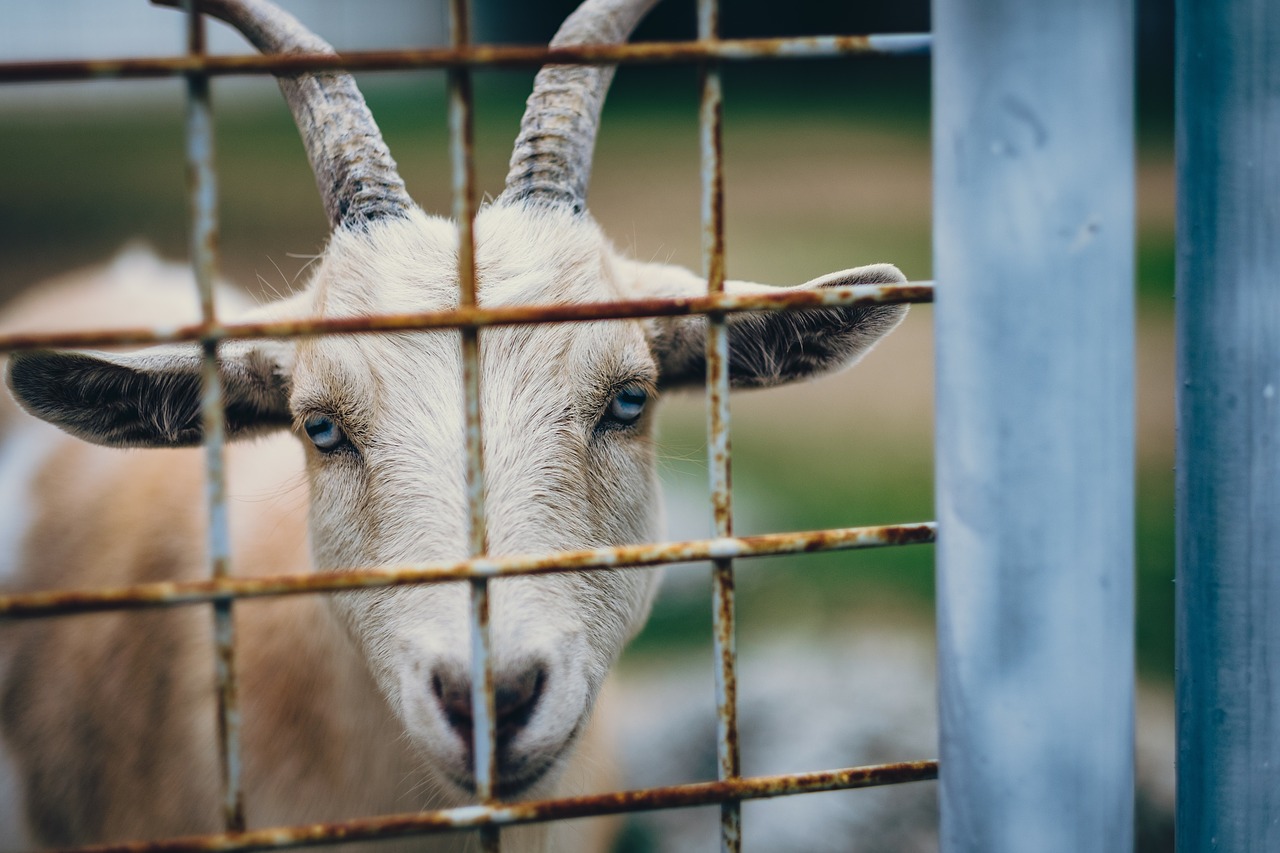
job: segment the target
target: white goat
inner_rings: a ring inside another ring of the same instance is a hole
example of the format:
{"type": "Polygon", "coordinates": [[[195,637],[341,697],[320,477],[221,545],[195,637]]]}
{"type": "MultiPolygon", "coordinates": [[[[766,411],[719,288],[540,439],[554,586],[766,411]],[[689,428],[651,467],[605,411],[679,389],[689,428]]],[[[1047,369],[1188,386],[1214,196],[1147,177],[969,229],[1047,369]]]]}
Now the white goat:
{"type": "MultiPolygon", "coordinates": [[[[466,556],[461,357],[457,331],[228,343],[219,349],[230,437],[259,439],[229,449],[234,571],[246,575],[443,560],[466,556]]],[[[455,583],[237,605],[246,802],[252,825],[299,823],[465,803],[472,789],[466,585],[455,583]]],[[[57,845],[219,830],[209,614],[193,610],[98,615],[0,626],[0,846],[57,845]]],[[[113,450],[187,447],[201,442],[199,353],[195,347],[169,346],[128,354],[25,351],[8,360],[8,387],[26,412],[92,444],[76,442],[12,409],[3,412],[6,514],[0,579],[8,590],[91,587],[203,575],[202,457],[197,450],[113,450]]],[[[703,381],[705,320],[676,318],[486,329],[480,336],[490,553],[500,555],[640,543],[660,536],[651,411],[658,391],[703,381]]],[[[485,305],[588,302],[705,293],[706,282],[682,268],[633,261],[615,252],[584,207],[598,116],[612,68],[550,65],[539,74],[515,147],[505,191],[475,220],[479,300],[485,305]]],[[[498,790],[504,798],[542,797],[607,784],[608,761],[576,751],[612,663],[646,617],[656,575],[649,571],[600,571],[495,581],[492,596],[492,643],[498,718],[498,790]]],[[[252,314],[257,317],[347,317],[448,309],[457,305],[457,229],[452,222],[426,215],[411,201],[351,76],[326,72],[281,77],[280,84],[300,129],[333,232],[305,290],[252,314]]],[[[883,306],[735,316],[730,321],[732,383],[765,387],[849,364],[899,321],[905,307],[883,306]]],[[[331,48],[265,0],[201,0],[201,9],[236,26],[263,52],[324,52],[331,48]]],[[[655,0],[588,0],[561,28],[555,44],[622,42],[655,0]]],[[[96,321],[143,320],[104,287],[77,288],[78,311],[96,321]]],[[[822,278],[821,285],[902,282],[896,268],[877,264],[822,278]]],[[[519,847],[588,848],[592,839],[571,827],[551,843],[536,829],[509,834],[519,847]]],[[[67,292],[29,299],[26,319],[65,314],[67,292]]],[[[134,259],[116,267],[117,276],[171,279],[155,261],[134,259]]],[[[460,836],[433,841],[442,851],[466,845],[460,836]]]]}

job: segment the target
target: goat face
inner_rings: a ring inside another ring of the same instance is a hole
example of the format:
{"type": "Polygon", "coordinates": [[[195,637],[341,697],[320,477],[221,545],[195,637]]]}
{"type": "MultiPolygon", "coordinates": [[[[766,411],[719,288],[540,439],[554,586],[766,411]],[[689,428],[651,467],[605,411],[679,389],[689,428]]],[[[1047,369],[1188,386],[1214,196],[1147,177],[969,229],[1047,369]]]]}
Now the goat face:
{"type": "MultiPolygon", "coordinates": [[[[468,539],[461,348],[457,331],[226,343],[218,350],[229,436],[235,438],[273,429],[291,429],[307,447],[313,557],[318,568],[335,570],[465,557],[468,539]]],[[[660,390],[700,381],[705,365],[705,319],[674,318],[489,328],[479,334],[489,553],[532,553],[639,542],[656,537],[659,508],[652,441],[652,403],[660,390]]],[[[457,231],[453,223],[425,215],[409,200],[362,101],[346,74],[305,74],[280,81],[300,126],[335,230],[306,290],[265,310],[266,316],[339,318],[448,309],[458,305],[457,231]],[[322,122],[315,116],[341,103],[349,112],[322,122]]],[[[491,614],[498,734],[499,793],[512,795],[542,791],[583,725],[608,670],[647,613],[654,573],[614,570],[494,581],[491,614]]],[[[615,252],[584,209],[584,162],[557,173],[584,141],[568,139],[568,152],[546,152],[547,124],[564,118],[567,89],[588,87],[578,106],[592,137],[608,69],[544,69],[531,100],[505,193],[476,217],[477,294],[481,305],[576,303],[704,293],[707,285],[686,270],[628,260],[615,252]],[[537,114],[540,91],[554,103],[545,116],[537,114]]],[[[461,797],[472,785],[467,587],[457,583],[342,594],[332,599],[413,745],[461,797]]],[[[27,410],[85,439],[115,446],[176,447],[200,442],[200,357],[196,348],[163,347],[128,355],[37,352],[12,356],[8,384],[27,410]]],[[[903,307],[871,307],[732,317],[729,322],[731,382],[739,386],[772,385],[850,363],[902,317],[903,307]]],[[[263,49],[316,51],[326,46],[262,0],[205,0],[202,6],[251,34],[263,49]]],[[[623,38],[652,0],[638,1],[623,32],[581,30],[600,0],[590,0],[561,30],[584,42],[623,38]]],[[[894,268],[876,265],[826,277],[812,285],[900,282],[894,268]]]]}
{"type": "MultiPolygon", "coordinates": [[[[531,553],[639,542],[653,535],[657,502],[650,411],[659,376],[642,323],[618,322],[486,329],[479,335],[489,551],[495,554],[531,553]]],[[[292,371],[290,411],[308,445],[315,561],[325,569],[465,557],[467,546],[463,401],[459,334],[439,331],[394,336],[325,338],[299,344],[292,371]],[[312,441],[305,433],[317,424],[323,429],[312,441]]],[[[500,789],[510,794],[547,775],[581,727],[609,667],[644,618],[654,574],[612,571],[499,580],[492,583],[491,634],[497,701],[500,789]]],[[[334,600],[371,661],[380,684],[434,768],[464,788],[469,784],[470,704],[467,587],[450,584],[345,595],[334,600]]],[[[580,216],[492,207],[477,219],[478,296],[482,304],[620,299],[609,253],[596,228],[580,216]]],[[[452,224],[415,215],[335,242],[316,282],[316,308],[326,316],[437,310],[457,305],[456,238],[452,224]]]]}

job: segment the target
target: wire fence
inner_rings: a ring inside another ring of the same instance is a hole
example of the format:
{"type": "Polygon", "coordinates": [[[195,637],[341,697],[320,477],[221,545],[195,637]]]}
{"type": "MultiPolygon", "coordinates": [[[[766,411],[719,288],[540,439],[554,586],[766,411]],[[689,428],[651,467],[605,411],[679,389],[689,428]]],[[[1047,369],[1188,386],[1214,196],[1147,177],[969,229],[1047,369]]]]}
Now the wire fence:
{"type": "Polygon", "coordinates": [[[184,57],[0,64],[0,82],[184,76],[188,87],[186,127],[193,265],[200,295],[201,323],[188,326],[0,336],[0,350],[197,341],[203,351],[203,408],[208,500],[208,580],[150,583],[103,589],[59,590],[0,596],[0,620],[210,603],[214,620],[224,834],[110,845],[99,850],[261,850],[475,829],[485,850],[499,850],[501,827],[623,812],[720,804],[722,849],[735,852],[741,845],[740,802],[749,799],[936,779],[937,762],[919,761],[766,777],[741,777],[737,730],[734,561],[741,558],[933,542],[936,526],[926,523],[735,537],[733,532],[727,318],[731,313],[932,301],[932,283],[854,286],[748,296],[725,294],[721,62],[926,53],[929,35],[902,35],[720,40],[716,0],[699,0],[697,41],[553,48],[471,45],[469,0],[449,0],[451,45],[440,49],[321,55],[207,56],[203,17],[188,0],[188,50],[184,57]],[[218,221],[209,80],[222,74],[447,68],[454,218],[459,230],[458,275],[461,302],[456,310],[404,315],[239,324],[220,323],[213,306],[218,221]],[[461,329],[466,429],[469,558],[455,561],[249,578],[235,576],[230,557],[224,451],[226,416],[216,357],[221,342],[240,339],[428,330],[461,329]],[[702,68],[699,126],[705,297],[491,308],[478,306],[473,222],[477,212],[471,74],[475,68],[563,63],[696,63],[702,68]],[[473,734],[478,805],[317,825],[247,830],[241,770],[233,608],[239,599],[455,581],[470,583],[473,734]],[[478,339],[482,329],[491,326],[687,315],[707,315],[708,438],[714,538],[522,556],[487,557],[478,339]],[[489,583],[496,578],[555,572],[632,569],[703,560],[712,561],[718,781],[504,805],[494,796],[495,756],[494,690],[489,637],[489,583]]]}

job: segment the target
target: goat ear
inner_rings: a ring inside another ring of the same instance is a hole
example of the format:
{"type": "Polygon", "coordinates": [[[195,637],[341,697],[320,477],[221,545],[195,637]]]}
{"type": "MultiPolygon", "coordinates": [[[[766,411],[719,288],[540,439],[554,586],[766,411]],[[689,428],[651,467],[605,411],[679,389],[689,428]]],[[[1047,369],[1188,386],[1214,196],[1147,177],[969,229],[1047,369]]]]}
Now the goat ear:
{"type": "MultiPolygon", "coordinates": [[[[78,437],[94,443],[118,447],[174,447],[196,445],[203,439],[201,357],[197,347],[164,346],[127,354],[47,351],[16,352],[9,357],[7,383],[14,397],[26,411],[78,437]]],[[[288,344],[231,342],[219,347],[219,370],[223,387],[228,437],[236,438],[269,429],[287,427],[292,423],[287,401],[292,348],[288,344]]]]}
{"type": "MultiPolygon", "coordinates": [[[[766,387],[810,377],[851,365],[900,322],[908,306],[893,304],[733,314],[728,317],[731,384],[736,387],[766,387]]],[[[653,323],[651,340],[663,387],[677,387],[706,381],[706,317],[660,318],[653,323]]],[[[798,287],[811,288],[864,284],[899,284],[907,281],[900,271],[890,264],[876,264],[829,274],[798,287]]],[[[769,286],[731,281],[725,283],[727,292],[759,293],[777,290],[769,286]]],[[[658,272],[668,285],[694,278],[687,273],[682,277],[667,267],[658,272]]],[[[668,292],[663,295],[689,295],[685,292],[668,292]]]]}

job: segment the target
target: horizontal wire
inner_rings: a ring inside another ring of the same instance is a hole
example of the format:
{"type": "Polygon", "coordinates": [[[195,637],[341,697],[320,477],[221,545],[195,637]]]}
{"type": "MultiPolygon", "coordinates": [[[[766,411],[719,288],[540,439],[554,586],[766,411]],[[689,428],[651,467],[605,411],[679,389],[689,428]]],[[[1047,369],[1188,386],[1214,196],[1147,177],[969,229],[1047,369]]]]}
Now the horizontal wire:
{"type": "Polygon", "coordinates": [[[636,568],[708,560],[847,550],[933,543],[937,532],[934,521],[913,524],[846,528],[623,546],[535,555],[492,556],[391,567],[254,577],[239,576],[200,580],[159,582],[85,590],[57,590],[0,595],[0,620],[46,616],[189,605],[214,601],[377,588],[406,585],[563,572],[636,568]]]}
{"type": "Polygon", "coordinates": [[[743,293],[591,303],[484,307],[461,307],[453,310],[340,318],[318,318],[236,323],[211,323],[45,333],[0,334],[0,352],[55,348],[76,348],[243,339],[290,338],[337,334],[381,333],[563,322],[585,322],[605,320],[747,312],[782,311],[900,303],[925,303],[933,301],[933,282],[927,281],[901,285],[858,285],[804,289],[779,288],[775,293],[743,293]]]}
{"type": "Polygon", "coordinates": [[[613,814],[710,805],[718,803],[935,780],[939,769],[936,759],[833,770],[696,783],[632,791],[510,804],[464,806],[450,809],[352,820],[343,822],[262,829],[240,832],[78,848],[76,853],[200,853],[204,851],[249,851],[281,849],[422,835],[493,826],[508,826],[613,814]]]}
{"type": "Polygon", "coordinates": [[[853,56],[903,56],[928,54],[931,35],[920,33],[687,41],[661,41],[606,45],[547,46],[483,45],[385,51],[363,51],[341,54],[258,54],[8,62],[0,63],[0,83],[116,79],[150,79],[177,76],[197,72],[211,76],[245,75],[266,73],[293,74],[309,71],[344,69],[354,71],[499,67],[535,67],[547,64],[655,64],[706,61],[744,61],[817,59],[853,56]]]}

